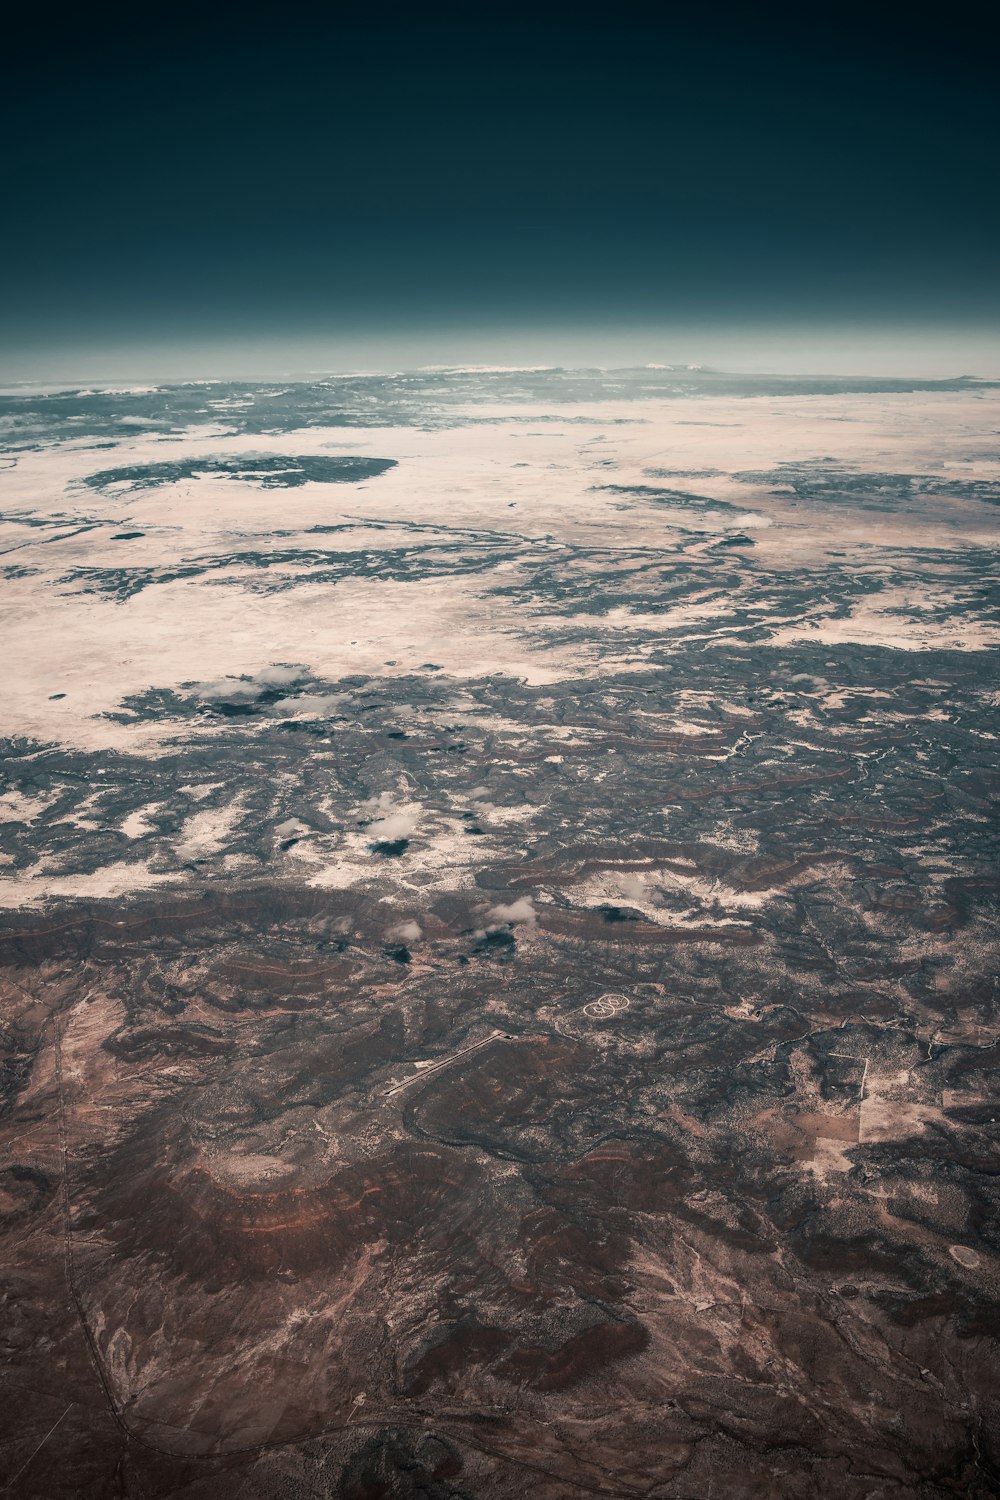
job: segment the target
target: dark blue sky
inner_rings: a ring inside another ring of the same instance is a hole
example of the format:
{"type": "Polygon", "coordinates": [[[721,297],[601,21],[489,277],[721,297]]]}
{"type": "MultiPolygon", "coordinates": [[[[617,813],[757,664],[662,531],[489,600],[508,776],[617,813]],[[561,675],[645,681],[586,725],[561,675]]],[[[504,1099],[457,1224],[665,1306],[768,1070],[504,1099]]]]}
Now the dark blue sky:
{"type": "Polygon", "coordinates": [[[176,8],[82,13],[67,22],[39,10],[10,39],[3,263],[3,330],[9,351],[139,345],[145,341],[246,339],[480,328],[829,323],[970,326],[999,324],[996,65],[981,11],[954,5],[927,24],[914,13],[830,4],[792,10],[623,4],[599,6],[470,4],[460,7],[274,7],[267,16],[176,8]]]}

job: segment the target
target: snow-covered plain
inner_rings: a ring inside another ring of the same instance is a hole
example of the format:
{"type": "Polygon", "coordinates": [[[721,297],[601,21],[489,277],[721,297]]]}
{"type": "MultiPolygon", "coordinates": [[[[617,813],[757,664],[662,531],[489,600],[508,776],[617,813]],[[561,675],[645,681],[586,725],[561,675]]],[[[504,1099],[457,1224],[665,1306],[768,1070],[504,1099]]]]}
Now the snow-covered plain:
{"type": "MultiPolygon", "coordinates": [[[[6,435],[0,544],[4,574],[0,623],[5,651],[3,730],[20,757],[1,805],[10,821],[30,820],[39,792],[23,780],[24,755],[183,757],[238,729],[253,739],[258,700],[294,721],[351,715],[360,683],[400,684],[393,717],[400,733],[419,720],[406,685],[431,676],[450,687],[451,714],[485,725],[483,701],[461,693],[486,681],[546,687],[636,677],[698,652],[760,660],[776,650],[832,653],[826,693],[837,688],[837,654],[854,645],[913,654],[917,676],[921,652],[984,652],[1000,642],[988,589],[998,532],[1000,390],[980,382],[926,384],[912,389],[745,382],[739,392],[647,371],[640,380],[573,381],[556,373],[456,372],[402,406],[403,377],[371,380],[345,418],[343,387],[303,387],[298,423],[295,392],[251,385],[7,395],[0,404],[6,435]],[[309,478],[330,462],[330,482],[309,478]]],[[[201,861],[225,852],[242,804],[215,798],[170,834],[175,857],[201,861]]],[[[159,835],[141,807],[121,821],[138,885],[155,882],[142,846],[159,835]]],[[[68,874],[42,865],[6,880],[10,895],[67,892],[68,874]]],[[[708,722],[684,709],[693,685],[680,682],[672,713],[654,712],[652,730],[697,734],[708,722]]],[[[347,876],[324,865],[322,833],[293,841],[316,880],[340,884],[347,876]]],[[[586,730],[553,724],[544,749],[553,765],[586,730]]],[[[709,668],[698,684],[713,712],[749,713],[712,684],[709,668]]],[[[385,837],[408,835],[411,815],[396,809],[384,816],[385,837]]],[[[825,694],[822,685],[796,711],[807,728],[825,694]]],[[[489,722],[502,733],[504,716],[494,701],[489,722]]]]}

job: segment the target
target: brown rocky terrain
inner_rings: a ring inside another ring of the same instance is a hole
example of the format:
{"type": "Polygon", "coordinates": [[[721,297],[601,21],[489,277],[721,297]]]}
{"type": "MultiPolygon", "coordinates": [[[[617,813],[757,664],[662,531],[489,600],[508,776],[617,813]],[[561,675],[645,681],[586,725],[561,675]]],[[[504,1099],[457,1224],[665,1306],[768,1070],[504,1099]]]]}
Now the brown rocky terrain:
{"type": "MultiPolygon", "coordinates": [[[[455,964],[482,939],[445,919],[403,966],[384,953],[385,908],[310,892],[267,889],[77,913],[61,922],[9,918],[2,936],[7,1095],[2,1186],[8,1475],[21,1495],[507,1495],[530,1481],[536,1494],[701,1495],[723,1475],[736,1494],[990,1495],[995,1464],[997,1221],[996,1051],[973,1032],[941,1040],[959,993],[981,1009],[985,979],[962,962],[946,988],[926,990],[915,965],[880,965],[870,945],[867,978],[836,975],[817,951],[814,972],[828,975],[806,1012],[782,997],[778,963],[766,992],[754,946],[729,947],[701,926],[657,949],[628,917],[505,925],[512,943],[455,964]],[[333,926],[345,941],[335,959],[317,958],[333,926]],[[566,940],[588,955],[584,969],[565,971],[566,940]],[[698,980],[702,957],[721,973],[698,980]]],[[[743,888],[795,877],[810,865],[741,862],[743,888]]],[[[878,918],[911,924],[917,908],[879,897],[878,918]]]]}

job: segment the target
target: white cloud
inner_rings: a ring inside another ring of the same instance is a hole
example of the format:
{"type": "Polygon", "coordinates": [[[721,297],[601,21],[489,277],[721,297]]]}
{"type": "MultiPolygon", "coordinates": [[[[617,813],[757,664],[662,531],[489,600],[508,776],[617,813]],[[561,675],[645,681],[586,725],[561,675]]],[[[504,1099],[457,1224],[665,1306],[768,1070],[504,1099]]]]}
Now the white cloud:
{"type": "Polygon", "coordinates": [[[335,693],[314,695],[302,694],[286,697],[276,701],[273,706],[276,712],[287,713],[307,713],[325,715],[335,711],[345,702],[350,699],[350,693],[335,693]]]}
{"type": "Polygon", "coordinates": [[[537,919],[537,915],[530,897],[522,897],[509,904],[500,904],[493,907],[489,910],[488,915],[492,920],[502,923],[511,923],[526,922],[533,925],[537,919]]]}
{"type": "Polygon", "coordinates": [[[275,826],[275,834],[282,839],[308,834],[312,831],[307,824],[296,818],[292,817],[275,826]]]}
{"type": "Polygon", "coordinates": [[[258,684],[265,687],[272,686],[290,686],[297,682],[305,675],[304,670],[300,667],[269,666],[264,668],[256,673],[254,680],[258,684]]]}
{"type": "Polygon", "coordinates": [[[390,929],[386,935],[390,940],[399,941],[409,944],[418,942],[423,937],[422,930],[416,921],[410,920],[399,923],[390,929]]]}
{"type": "Polygon", "coordinates": [[[389,815],[372,823],[367,830],[368,837],[376,841],[392,841],[411,837],[416,828],[417,822],[415,815],[400,812],[389,815]]]}
{"type": "Polygon", "coordinates": [[[199,699],[206,701],[221,699],[248,698],[258,696],[259,689],[254,683],[235,678],[221,678],[199,684],[196,689],[196,694],[199,699]]]}
{"type": "Polygon", "coordinates": [[[225,677],[201,683],[196,688],[197,696],[203,700],[226,698],[255,698],[267,687],[291,686],[300,680],[305,674],[302,668],[271,666],[260,670],[249,679],[234,677],[225,677]]]}

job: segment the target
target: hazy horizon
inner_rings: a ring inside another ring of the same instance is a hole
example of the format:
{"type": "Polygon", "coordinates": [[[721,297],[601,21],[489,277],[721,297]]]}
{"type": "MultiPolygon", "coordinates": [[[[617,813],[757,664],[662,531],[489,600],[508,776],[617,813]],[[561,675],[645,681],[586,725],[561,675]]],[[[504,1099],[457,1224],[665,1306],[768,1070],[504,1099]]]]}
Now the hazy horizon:
{"type": "Polygon", "coordinates": [[[133,380],[303,380],[338,374],[391,374],[464,367],[618,369],[662,366],[705,367],[736,374],[919,379],[1000,378],[1000,334],[991,329],[861,328],[600,330],[411,330],[367,336],[357,334],[160,342],[0,351],[0,380],[8,387],[133,380]]]}

